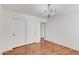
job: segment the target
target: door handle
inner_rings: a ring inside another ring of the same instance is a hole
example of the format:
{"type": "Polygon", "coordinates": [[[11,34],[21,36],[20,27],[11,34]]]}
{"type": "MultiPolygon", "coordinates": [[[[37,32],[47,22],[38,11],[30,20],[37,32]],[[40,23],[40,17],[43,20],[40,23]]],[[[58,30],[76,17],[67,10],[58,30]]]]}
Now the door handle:
{"type": "Polygon", "coordinates": [[[15,36],[14,32],[12,35],[13,36],[15,36]]]}

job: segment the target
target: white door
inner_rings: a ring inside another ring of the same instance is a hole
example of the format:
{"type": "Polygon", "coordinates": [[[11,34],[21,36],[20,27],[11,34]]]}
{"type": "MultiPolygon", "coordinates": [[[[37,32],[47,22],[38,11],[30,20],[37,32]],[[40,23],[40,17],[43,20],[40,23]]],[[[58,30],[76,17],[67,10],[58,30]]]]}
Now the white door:
{"type": "Polygon", "coordinates": [[[26,29],[25,24],[25,20],[13,19],[11,21],[10,29],[10,33],[11,45],[12,47],[16,47],[20,46],[25,45],[25,40],[26,42],[25,37],[25,33],[26,35],[25,31],[25,27],[26,29]]]}
{"type": "Polygon", "coordinates": [[[26,40],[27,44],[36,43],[34,42],[39,42],[40,40],[40,20],[35,19],[31,19],[27,21],[27,42],[26,40]]]}

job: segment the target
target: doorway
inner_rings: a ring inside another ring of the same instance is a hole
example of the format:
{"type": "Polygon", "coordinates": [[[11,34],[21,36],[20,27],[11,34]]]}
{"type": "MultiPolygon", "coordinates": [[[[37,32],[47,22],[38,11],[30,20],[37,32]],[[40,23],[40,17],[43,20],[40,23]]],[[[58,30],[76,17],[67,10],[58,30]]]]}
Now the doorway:
{"type": "Polygon", "coordinates": [[[46,30],[46,22],[41,22],[41,39],[44,39],[45,38],[46,30]]]}

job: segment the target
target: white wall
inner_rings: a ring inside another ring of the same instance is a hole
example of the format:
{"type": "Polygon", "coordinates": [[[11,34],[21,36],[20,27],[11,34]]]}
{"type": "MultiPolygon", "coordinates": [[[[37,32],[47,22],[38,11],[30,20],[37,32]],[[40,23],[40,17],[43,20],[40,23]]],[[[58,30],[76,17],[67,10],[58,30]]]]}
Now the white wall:
{"type": "MultiPolygon", "coordinates": [[[[0,51],[1,51],[4,49],[2,45],[3,45],[3,35],[4,37],[3,30],[3,25],[2,14],[2,7],[0,5],[0,51]]],[[[1,53],[2,52],[0,52],[0,53],[1,53]]]]}
{"type": "Polygon", "coordinates": [[[47,39],[48,40],[54,42],[58,44],[63,45],[70,48],[74,49],[79,50],[79,5],[65,5],[67,6],[63,6],[66,8],[61,10],[63,11],[61,12],[57,15],[56,13],[55,17],[54,15],[52,19],[48,19],[47,27],[45,28],[47,28],[46,31],[47,35],[46,33],[47,39]]]}
{"type": "Polygon", "coordinates": [[[6,22],[7,21],[3,19],[3,9],[1,5],[0,7],[0,55],[5,49],[7,48],[5,48],[7,43],[6,42],[7,34],[6,36],[7,32],[7,30],[6,26],[7,28],[6,22]]]}

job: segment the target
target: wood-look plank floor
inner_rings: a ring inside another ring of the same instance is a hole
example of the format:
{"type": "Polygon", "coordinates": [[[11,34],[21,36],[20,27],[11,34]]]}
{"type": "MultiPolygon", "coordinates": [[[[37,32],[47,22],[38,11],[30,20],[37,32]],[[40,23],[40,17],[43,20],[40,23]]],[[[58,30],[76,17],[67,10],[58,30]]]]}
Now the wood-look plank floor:
{"type": "Polygon", "coordinates": [[[79,55],[79,51],[74,50],[60,45],[54,43],[49,41],[43,40],[39,43],[35,43],[22,46],[15,48],[9,51],[4,52],[3,55],[79,55]]]}

